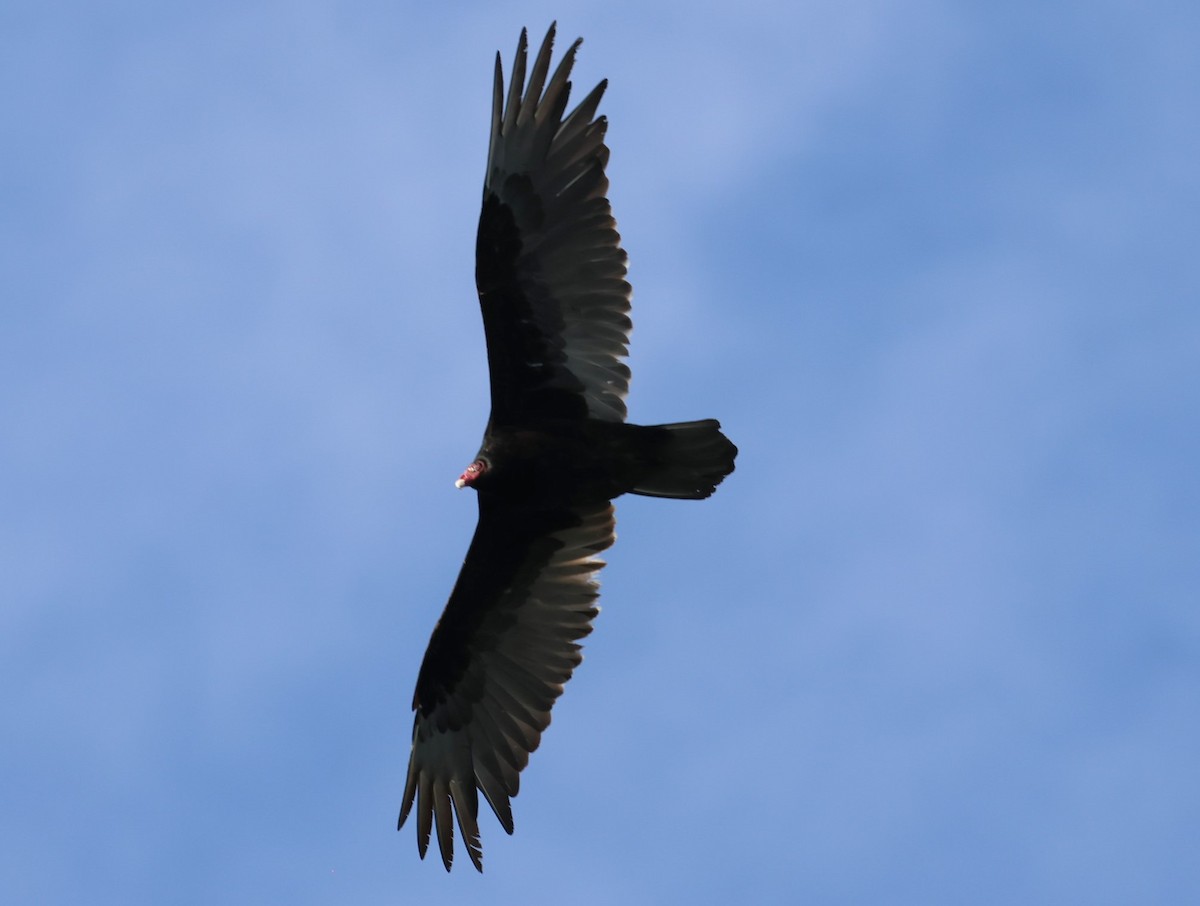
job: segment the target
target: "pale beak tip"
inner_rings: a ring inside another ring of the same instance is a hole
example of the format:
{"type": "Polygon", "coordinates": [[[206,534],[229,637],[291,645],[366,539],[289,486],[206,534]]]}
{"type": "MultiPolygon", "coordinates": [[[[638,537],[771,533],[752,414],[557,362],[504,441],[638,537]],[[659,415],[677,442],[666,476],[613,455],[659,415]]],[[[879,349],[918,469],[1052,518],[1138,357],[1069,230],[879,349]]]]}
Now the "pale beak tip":
{"type": "Polygon", "coordinates": [[[455,487],[459,489],[466,488],[467,484],[461,477],[455,481],[455,487]]]}

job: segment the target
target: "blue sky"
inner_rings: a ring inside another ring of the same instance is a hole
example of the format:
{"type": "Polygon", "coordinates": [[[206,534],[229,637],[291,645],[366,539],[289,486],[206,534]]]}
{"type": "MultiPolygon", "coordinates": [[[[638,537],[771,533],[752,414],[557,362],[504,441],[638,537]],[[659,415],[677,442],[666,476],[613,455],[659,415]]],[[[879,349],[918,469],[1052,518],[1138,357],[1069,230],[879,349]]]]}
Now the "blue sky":
{"type": "Polygon", "coordinates": [[[1193,903],[1200,881],[1200,336],[1200,11],[1185,3],[742,2],[700,13],[694,4],[400,3],[16,3],[0,12],[0,765],[0,899],[7,903],[663,903],[1193,903]],[[622,501],[596,630],[515,801],[516,836],[483,817],[486,875],[417,860],[412,827],[396,835],[416,667],[470,539],[475,502],[451,483],[474,454],[488,405],[472,260],[495,50],[509,63],[521,25],[538,37],[555,17],[563,40],[584,35],[575,90],[608,77],[612,195],[634,282],[631,419],[652,422],[718,416],[741,449],[737,471],[710,502],[622,501]]]}

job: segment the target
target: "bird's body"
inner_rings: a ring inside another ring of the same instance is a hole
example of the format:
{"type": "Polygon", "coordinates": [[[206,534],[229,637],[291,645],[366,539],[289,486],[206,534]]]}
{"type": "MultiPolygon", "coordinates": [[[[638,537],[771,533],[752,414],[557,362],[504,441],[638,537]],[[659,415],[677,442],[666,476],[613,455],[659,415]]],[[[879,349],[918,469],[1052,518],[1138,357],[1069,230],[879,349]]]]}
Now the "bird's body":
{"type": "Polygon", "coordinates": [[[578,640],[590,632],[596,609],[598,557],[615,539],[612,500],[626,493],[689,499],[706,498],[733,468],[736,449],[713,419],[652,426],[625,423],[630,296],[625,260],[607,198],[605,119],[594,115],[606,83],[601,83],[565,118],[576,40],[547,82],[554,29],[552,25],[526,82],[526,37],[523,31],[506,99],[497,55],[491,136],[477,244],[476,277],[488,346],[492,409],[480,451],[456,484],[477,490],[480,520],[455,587],[432,636],[417,679],[412,750],[399,825],[416,805],[418,844],[422,858],[435,828],[445,868],[452,866],[454,815],[474,865],[482,871],[477,795],[482,792],[506,831],[513,832],[510,798],[519,790],[519,775],[549,722],[551,708],[580,659],[578,640]]]}

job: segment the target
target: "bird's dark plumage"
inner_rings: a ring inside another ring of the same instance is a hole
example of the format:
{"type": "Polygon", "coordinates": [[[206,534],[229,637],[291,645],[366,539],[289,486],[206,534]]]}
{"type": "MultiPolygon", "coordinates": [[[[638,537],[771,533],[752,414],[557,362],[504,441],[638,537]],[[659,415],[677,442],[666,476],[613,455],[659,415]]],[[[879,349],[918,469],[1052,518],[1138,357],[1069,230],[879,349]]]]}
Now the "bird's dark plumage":
{"type": "Polygon", "coordinates": [[[454,816],[474,866],[482,871],[477,798],[481,791],[507,833],[514,831],[510,800],[519,790],[519,776],[550,720],[550,710],[581,658],[579,645],[597,612],[599,556],[615,539],[612,499],[625,493],[696,499],[707,497],[734,466],[736,450],[712,420],[653,426],[626,425],[630,293],[625,260],[607,198],[605,119],[595,114],[606,84],[602,81],[568,115],[569,75],[580,40],[573,43],[551,75],[552,25],[526,78],[526,33],[521,36],[506,98],[499,54],[496,61],[491,129],[477,244],[476,277],[487,342],[492,409],[481,449],[458,483],[478,491],[479,522],[457,582],[430,640],[417,680],[412,751],[399,821],[401,827],[415,806],[419,851],[423,858],[434,830],[446,869],[453,863],[454,816]]]}

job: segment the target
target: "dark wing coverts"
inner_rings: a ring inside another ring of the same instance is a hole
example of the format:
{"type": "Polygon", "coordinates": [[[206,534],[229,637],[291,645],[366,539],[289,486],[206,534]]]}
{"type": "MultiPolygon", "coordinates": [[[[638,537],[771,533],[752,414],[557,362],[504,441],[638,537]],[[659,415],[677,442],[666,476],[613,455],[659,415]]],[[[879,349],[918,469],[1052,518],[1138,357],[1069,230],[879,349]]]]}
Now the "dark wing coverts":
{"type": "MultiPolygon", "coordinates": [[[[535,61],[524,96],[526,37],[523,31],[506,104],[497,56],[491,137],[477,250],[477,280],[487,339],[495,426],[545,416],[624,421],[629,372],[624,363],[630,326],[625,261],[607,199],[605,120],[594,118],[603,82],[564,120],[570,84],[567,80],[579,40],[568,50],[543,93],[554,33],[552,26],[535,61]]],[[[454,814],[474,865],[481,870],[477,791],[482,791],[506,831],[513,832],[510,798],[518,792],[520,774],[550,720],[550,709],[581,658],[577,641],[590,631],[598,588],[593,576],[604,564],[596,555],[614,541],[613,509],[609,503],[541,510],[522,507],[480,491],[478,526],[452,595],[430,641],[417,681],[413,746],[399,822],[402,826],[415,803],[419,851],[424,857],[434,827],[444,865],[452,865],[454,814]]]]}

